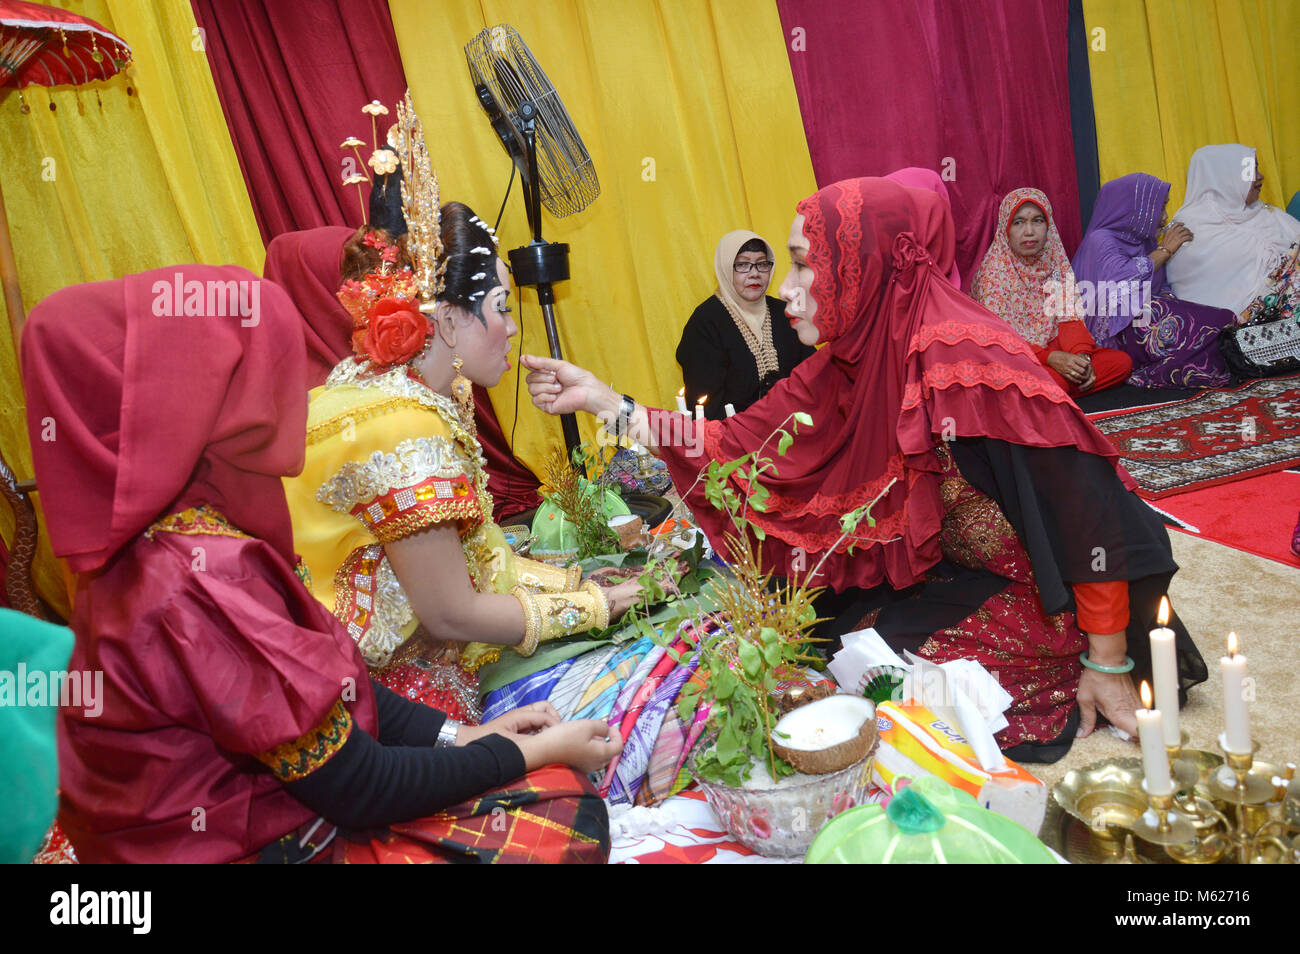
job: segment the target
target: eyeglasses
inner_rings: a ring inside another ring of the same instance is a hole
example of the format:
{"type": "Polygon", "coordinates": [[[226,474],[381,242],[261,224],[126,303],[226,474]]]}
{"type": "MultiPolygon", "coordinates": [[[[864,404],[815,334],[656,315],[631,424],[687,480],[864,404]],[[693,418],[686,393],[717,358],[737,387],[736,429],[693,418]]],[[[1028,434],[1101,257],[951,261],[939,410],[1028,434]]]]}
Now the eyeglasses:
{"type": "Polygon", "coordinates": [[[764,261],[760,262],[735,262],[733,265],[734,272],[738,274],[747,274],[754,269],[765,274],[771,272],[774,266],[774,262],[770,261],[764,261]]]}

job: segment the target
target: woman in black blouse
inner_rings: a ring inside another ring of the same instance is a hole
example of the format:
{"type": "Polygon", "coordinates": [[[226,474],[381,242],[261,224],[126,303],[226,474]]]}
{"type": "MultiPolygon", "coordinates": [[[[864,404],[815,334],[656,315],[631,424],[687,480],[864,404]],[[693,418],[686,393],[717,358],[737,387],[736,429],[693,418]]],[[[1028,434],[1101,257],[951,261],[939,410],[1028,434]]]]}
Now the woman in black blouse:
{"type": "Polygon", "coordinates": [[[685,327],[675,356],[682,368],[687,405],[693,407],[706,395],[705,416],[711,419],[724,419],[726,404],[741,412],[763,397],[775,382],[789,375],[795,365],[815,351],[800,342],[785,315],[785,302],[766,295],[775,261],[771,246],[753,231],[739,230],[727,234],[718,245],[714,265],[718,284],[715,293],[697,307],[685,327]]]}

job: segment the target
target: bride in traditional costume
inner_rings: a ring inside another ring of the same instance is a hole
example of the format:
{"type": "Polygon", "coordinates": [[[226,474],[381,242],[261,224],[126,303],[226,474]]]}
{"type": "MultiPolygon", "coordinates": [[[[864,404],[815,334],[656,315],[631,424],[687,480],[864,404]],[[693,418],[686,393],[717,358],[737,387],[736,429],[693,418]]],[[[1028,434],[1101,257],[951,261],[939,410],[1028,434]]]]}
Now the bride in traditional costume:
{"type": "Polygon", "coordinates": [[[353,341],[357,356],[340,361],[323,387],[311,391],[305,468],[285,483],[297,548],[311,574],[313,592],[345,624],[370,668],[389,687],[469,721],[479,720],[477,671],[508,648],[527,657],[544,641],[589,630],[601,630],[631,605],[640,589],[634,582],[606,589],[583,579],[580,567],[559,568],[515,556],[492,517],[485,464],[474,428],[472,382],[491,387],[509,368],[510,339],[518,332],[510,313],[508,272],[497,254],[493,231],[460,202],[439,207],[437,183],[408,94],[388,139],[402,165],[402,208],[409,232],[401,242],[389,242],[381,231],[366,240],[378,254],[379,267],[359,280],[346,281],[338,296],[357,321],[353,341]]]}

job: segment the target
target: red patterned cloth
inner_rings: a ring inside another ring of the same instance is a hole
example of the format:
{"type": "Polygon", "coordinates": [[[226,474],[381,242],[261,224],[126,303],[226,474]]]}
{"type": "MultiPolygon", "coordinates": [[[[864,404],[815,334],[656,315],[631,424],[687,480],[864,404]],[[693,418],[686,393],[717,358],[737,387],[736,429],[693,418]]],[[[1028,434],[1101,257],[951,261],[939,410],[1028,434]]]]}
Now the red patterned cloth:
{"type": "Polygon", "coordinates": [[[983,569],[1012,581],[959,624],[931,635],[918,653],[939,663],[957,659],[974,659],[992,672],[1014,702],[1006,714],[1009,725],[995,737],[1004,749],[1025,742],[1050,742],[1060,737],[1075,701],[1081,668],[1078,656],[1089,645],[1070,611],[1048,616],[1041,603],[1028,553],[996,503],[964,480],[945,452],[939,455],[943,472],[941,487],[945,510],[941,540],[945,558],[970,569],[983,569]]]}
{"type": "Polygon", "coordinates": [[[364,834],[342,834],[335,840],[334,863],[447,863],[467,861],[490,864],[535,863],[606,863],[610,854],[608,818],[604,803],[596,796],[589,782],[568,766],[550,765],[531,773],[511,785],[483,794],[428,818],[390,826],[387,830],[364,834]]]}
{"type": "MultiPolygon", "coordinates": [[[[933,447],[944,438],[989,437],[1036,448],[1069,446],[1110,459],[1124,479],[1115,451],[1052,380],[1028,346],[1008,326],[944,280],[953,262],[954,226],[947,204],[933,192],[905,188],[883,179],[855,179],[830,185],[799,204],[813,276],[814,321],[826,345],[746,412],[704,425],[704,461],[697,455],[697,446],[659,445],[678,489],[687,492],[708,460],[728,461],[765,446],[779,467],[761,481],[771,493],[766,512],[749,512],[750,521],[765,530],[764,566],[779,574],[801,576],[834,546],[815,583],[841,589],[850,586],[868,588],[885,581],[899,589],[915,583],[941,557],[938,536],[942,513],[933,447]],[[776,457],[770,436],[798,411],[813,417],[784,456],[776,457]],[[840,516],[884,494],[871,512],[877,524],[841,541],[840,516]]],[[[704,500],[703,482],[687,493],[687,502],[710,538],[720,543],[731,523],[704,500]]],[[[673,433],[665,411],[651,411],[651,424],[660,435],[673,433]]],[[[739,491],[748,491],[742,476],[729,478],[739,491]]]]}

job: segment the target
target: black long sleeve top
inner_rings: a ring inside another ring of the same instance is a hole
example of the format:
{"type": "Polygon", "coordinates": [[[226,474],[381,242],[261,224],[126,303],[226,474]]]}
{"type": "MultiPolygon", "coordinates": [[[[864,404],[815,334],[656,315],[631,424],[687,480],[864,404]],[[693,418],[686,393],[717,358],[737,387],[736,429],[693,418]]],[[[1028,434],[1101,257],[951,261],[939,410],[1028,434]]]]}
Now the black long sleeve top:
{"type": "Polygon", "coordinates": [[[799,362],[813,353],[815,349],[801,343],[785,315],[786,302],[770,296],[766,297],[772,324],[772,340],[779,362],[779,373],[760,379],[755,360],[734,320],[721,301],[714,294],[695,308],[683,331],[675,356],[682,369],[688,408],[692,410],[701,395],[708,395],[705,411],[705,418],[719,420],[725,418],[725,405],[731,403],[737,412],[743,411],[765,395],[775,382],[787,376],[799,362]]]}

